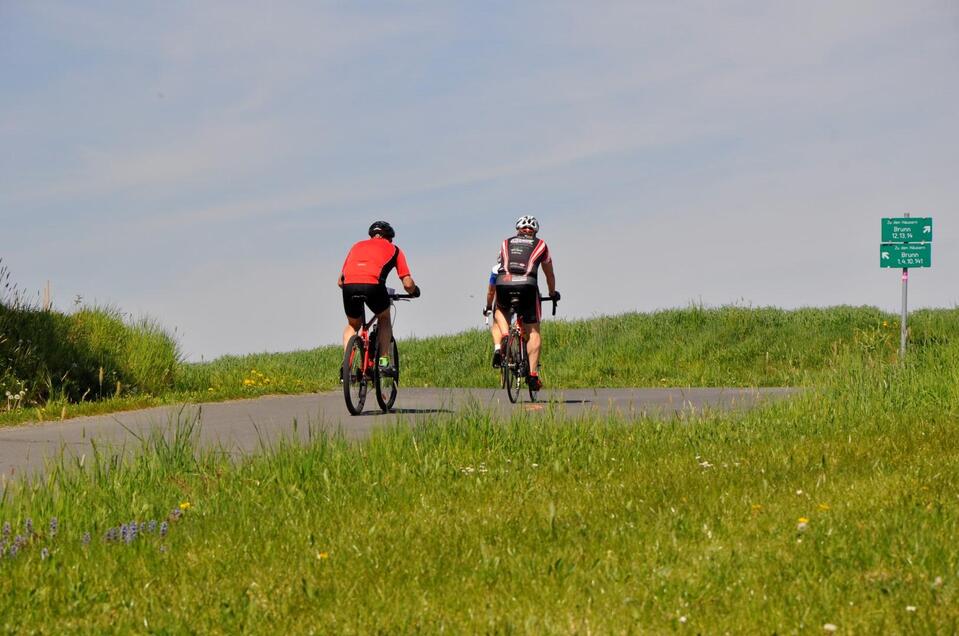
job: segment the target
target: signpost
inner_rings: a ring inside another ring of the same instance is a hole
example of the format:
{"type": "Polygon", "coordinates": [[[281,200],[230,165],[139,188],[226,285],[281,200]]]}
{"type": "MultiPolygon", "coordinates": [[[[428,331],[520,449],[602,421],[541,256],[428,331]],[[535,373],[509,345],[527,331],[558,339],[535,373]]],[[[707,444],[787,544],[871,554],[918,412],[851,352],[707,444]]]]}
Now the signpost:
{"type": "Polygon", "coordinates": [[[886,268],[908,268],[931,267],[931,244],[898,244],[890,243],[880,245],[880,266],[886,268]]]}
{"type": "Polygon", "coordinates": [[[880,268],[902,268],[902,304],[900,346],[900,360],[905,356],[907,336],[907,297],[909,268],[918,268],[931,267],[932,217],[921,217],[911,218],[908,213],[904,217],[882,218],[882,242],[880,246],[880,268]]]}
{"type": "Polygon", "coordinates": [[[897,242],[932,242],[932,217],[921,217],[911,218],[907,215],[906,217],[896,218],[882,218],[882,243],[897,242]]]}

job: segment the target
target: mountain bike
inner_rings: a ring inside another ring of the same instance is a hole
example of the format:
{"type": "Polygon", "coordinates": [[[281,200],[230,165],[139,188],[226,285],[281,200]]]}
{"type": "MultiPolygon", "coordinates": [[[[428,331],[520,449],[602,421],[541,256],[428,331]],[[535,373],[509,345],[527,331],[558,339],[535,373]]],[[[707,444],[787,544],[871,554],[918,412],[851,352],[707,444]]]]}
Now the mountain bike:
{"type": "MultiPolygon", "coordinates": [[[[538,393],[528,381],[530,372],[526,340],[526,335],[523,323],[516,310],[520,298],[512,297],[510,301],[510,310],[508,318],[510,325],[508,333],[501,343],[502,359],[500,370],[501,374],[501,386],[507,390],[509,400],[513,403],[518,402],[523,383],[527,388],[531,402],[537,401],[538,393]]],[[[548,300],[552,302],[552,315],[556,314],[557,298],[550,296],[541,296],[540,301],[548,300]]]]}
{"type": "MultiPolygon", "coordinates": [[[[393,407],[397,395],[400,376],[400,360],[395,338],[391,338],[390,344],[393,373],[384,374],[377,363],[378,355],[377,318],[375,314],[368,322],[363,316],[364,323],[358,332],[351,337],[345,351],[341,369],[341,375],[346,406],[351,415],[359,415],[363,410],[369,386],[373,385],[378,405],[385,414],[393,407]]],[[[416,296],[408,294],[396,294],[393,290],[388,288],[391,310],[395,309],[394,301],[408,301],[416,296]]],[[[391,317],[391,325],[395,320],[395,312],[391,317]]]]}

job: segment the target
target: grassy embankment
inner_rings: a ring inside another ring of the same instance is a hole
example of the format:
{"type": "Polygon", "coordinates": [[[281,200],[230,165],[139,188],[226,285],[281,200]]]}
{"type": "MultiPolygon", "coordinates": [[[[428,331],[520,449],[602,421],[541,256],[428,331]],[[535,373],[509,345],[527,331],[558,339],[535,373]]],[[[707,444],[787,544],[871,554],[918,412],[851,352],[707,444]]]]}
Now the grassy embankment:
{"type": "MultiPolygon", "coordinates": [[[[311,446],[288,445],[233,464],[217,453],[194,453],[186,421],[176,441],[153,439],[133,463],[114,466],[106,455],[84,474],[64,468],[30,489],[8,488],[0,504],[0,519],[23,537],[28,517],[36,528],[16,556],[0,559],[0,620],[5,631],[316,632],[647,632],[750,633],[822,631],[828,625],[843,633],[955,633],[959,627],[959,365],[959,318],[955,312],[930,312],[916,318],[924,330],[906,364],[890,363],[897,340],[880,321],[827,348],[812,389],[788,401],[743,413],[711,414],[692,420],[623,422],[615,418],[565,421],[559,411],[521,412],[505,423],[479,411],[379,432],[363,445],[319,437],[311,446]],[[131,542],[103,540],[108,529],[130,521],[160,520],[185,501],[191,505],[165,536],[143,530],[131,542]],[[51,516],[58,519],[56,536],[48,530],[51,516]]],[[[779,349],[776,382],[793,383],[824,333],[795,329],[791,358],[779,349]]],[[[782,336],[729,363],[716,383],[764,377],[765,352],[782,336]]],[[[607,330],[555,325],[572,331],[568,346],[595,353],[607,330]]],[[[746,309],[702,313],[703,319],[749,321],[746,309]]],[[[694,330],[684,330],[686,344],[703,340],[694,330]]],[[[662,321],[667,315],[627,319],[662,321]]]]}
{"type": "MultiPolygon", "coordinates": [[[[0,359],[14,360],[6,366],[17,371],[0,379],[0,391],[25,389],[25,397],[0,414],[0,424],[53,419],[180,402],[218,401],[275,393],[292,393],[338,389],[339,347],[330,346],[307,351],[224,357],[208,363],[182,364],[174,338],[149,321],[125,322],[116,311],[86,310],[67,315],[27,308],[11,310],[0,303],[0,359]],[[9,351],[17,341],[34,343],[28,354],[9,351]]],[[[644,314],[629,314],[575,321],[548,321],[544,326],[543,378],[551,387],[686,386],[759,386],[804,385],[818,382],[837,345],[866,337],[889,359],[894,359],[899,320],[872,307],[841,307],[788,311],[772,308],[727,307],[712,309],[692,307],[644,314]]],[[[400,342],[404,386],[494,386],[498,376],[489,368],[490,343],[487,332],[477,329],[450,336],[409,340],[400,342]]],[[[953,325],[954,310],[916,312],[910,321],[914,340],[918,345],[953,325]]]]}

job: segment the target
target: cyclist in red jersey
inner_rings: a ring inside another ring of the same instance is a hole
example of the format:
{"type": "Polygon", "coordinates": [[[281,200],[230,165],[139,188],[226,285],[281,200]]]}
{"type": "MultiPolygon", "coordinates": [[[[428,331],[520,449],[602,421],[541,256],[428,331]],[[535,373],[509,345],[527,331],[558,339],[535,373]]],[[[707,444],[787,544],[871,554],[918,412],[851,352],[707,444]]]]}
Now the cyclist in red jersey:
{"type": "Polygon", "coordinates": [[[372,223],[368,231],[370,238],[354,244],[347,255],[337,283],[342,289],[344,309],[348,322],[343,334],[344,352],[350,339],[362,326],[364,315],[364,305],[369,307],[378,319],[378,348],[380,355],[378,363],[384,373],[393,373],[389,357],[392,332],[390,318],[390,300],[385,283],[388,275],[394,267],[407,293],[417,298],[420,294],[420,290],[413,280],[403,251],[392,243],[395,233],[390,224],[382,220],[372,223]]]}
{"type": "MultiPolygon", "coordinates": [[[[530,367],[530,382],[533,389],[538,390],[543,386],[538,374],[538,363],[541,347],[540,325],[541,311],[538,283],[538,270],[541,265],[545,274],[550,297],[558,301],[561,297],[556,288],[551,256],[545,241],[537,238],[539,223],[535,217],[523,216],[516,221],[517,235],[503,241],[498,259],[497,276],[495,282],[496,309],[494,316],[495,322],[491,330],[494,345],[493,366],[497,367],[501,362],[500,344],[508,331],[507,315],[510,310],[510,298],[515,297],[520,300],[517,311],[526,327],[527,335],[527,350],[530,367]]],[[[486,313],[492,309],[492,294],[488,293],[486,313]]]]}

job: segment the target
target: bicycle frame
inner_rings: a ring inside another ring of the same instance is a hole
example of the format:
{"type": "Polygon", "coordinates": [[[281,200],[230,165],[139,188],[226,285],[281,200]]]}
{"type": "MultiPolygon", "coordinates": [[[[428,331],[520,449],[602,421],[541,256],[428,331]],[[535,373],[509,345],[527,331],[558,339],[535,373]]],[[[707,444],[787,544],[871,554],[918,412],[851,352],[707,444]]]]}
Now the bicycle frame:
{"type": "Polygon", "coordinates": [[[363,324],[357,332],[357,336],[363,341],[363,354],[364,356],[362,369],[364,376],[372,369],[375,361],[370,357],[370,344],[371,340],[370,336],[371,332],[376,335],[376,327],[374,324],[379,318],[374,314],[371,319],[363,324]]]}

